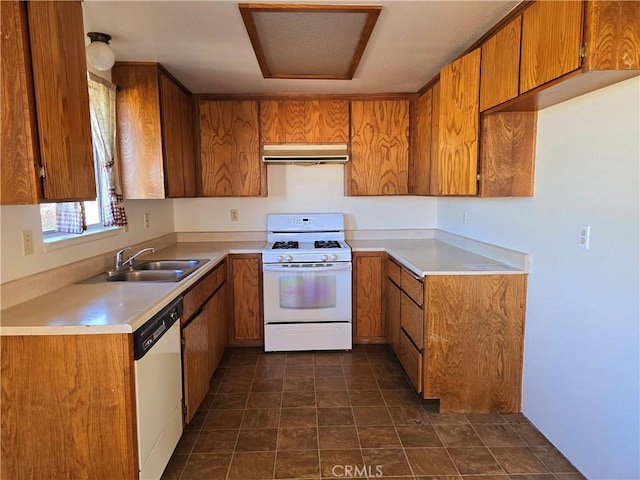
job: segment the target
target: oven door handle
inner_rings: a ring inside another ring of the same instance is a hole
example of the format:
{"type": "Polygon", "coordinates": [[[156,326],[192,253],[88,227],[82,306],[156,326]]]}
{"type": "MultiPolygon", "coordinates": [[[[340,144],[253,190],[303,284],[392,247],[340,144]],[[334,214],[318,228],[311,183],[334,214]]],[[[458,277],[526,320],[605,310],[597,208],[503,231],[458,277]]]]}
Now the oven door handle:
{"type": "Polygon", "coordinates": [[[305,264],[263,264],[263,271],[276,272],[301,273],[314,271],[318,273],[324,272],[346,270],[351,270],[352,266],[351,262],[342,262],[336,263],[323,264],[319,263],[308,267],[301,267],[305,264]],[[298,265],[298,267],[294,267],[293,265],[298,265]],[[321,266],[314,266],[319,265],[321,266]]]}

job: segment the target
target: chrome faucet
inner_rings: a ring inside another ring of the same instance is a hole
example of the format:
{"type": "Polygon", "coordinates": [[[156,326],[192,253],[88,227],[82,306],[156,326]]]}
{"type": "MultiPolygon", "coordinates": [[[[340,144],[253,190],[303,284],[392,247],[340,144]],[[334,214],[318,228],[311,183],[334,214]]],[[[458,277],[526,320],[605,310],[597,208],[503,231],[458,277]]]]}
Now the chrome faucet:
{"type": "Polygon", "coordinates": [[[152,247],[143,249],[132,255],[128,257],[128,259],[123,261],[123,255],[125,251],[133,249],[131,247],[125,247],[116,253],[115,262],[115,270],[118,271],[127,266],[133,266],[133,262],[136,258],[142,254],[149,252],[153,252],[156,250],[152,247]]]}

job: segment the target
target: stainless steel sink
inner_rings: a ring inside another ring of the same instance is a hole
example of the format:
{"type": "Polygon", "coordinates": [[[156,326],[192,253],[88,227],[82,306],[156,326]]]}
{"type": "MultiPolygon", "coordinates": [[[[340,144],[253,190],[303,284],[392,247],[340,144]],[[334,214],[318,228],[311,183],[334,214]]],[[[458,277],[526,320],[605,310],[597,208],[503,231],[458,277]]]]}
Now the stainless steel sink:
{"type": "Polygon", "coordinates": [[[107,281],[112,282],[178,282],[182,280],[209,261],[206,259],[188,259],[186,260],[154,260],[142,263],[132,268],[107,277],[107,281]]]}
{"type": "Polygon", "coordinates": [[[149,261],[138,265],[134,267],[134,270],[179,270],[194,269],[207,261],[205,260],[157,260],[155,261],[149,261]]]}
{"type": "Polygon", "coordinates": [[[188,275],[191,271],[187,272],[182,270],[176,270],[173,269],[169,270],[130,270],[124,271],[112,276],[107,279],[109,281],[137,282],[175,282],[179,281],[188,275]]]}

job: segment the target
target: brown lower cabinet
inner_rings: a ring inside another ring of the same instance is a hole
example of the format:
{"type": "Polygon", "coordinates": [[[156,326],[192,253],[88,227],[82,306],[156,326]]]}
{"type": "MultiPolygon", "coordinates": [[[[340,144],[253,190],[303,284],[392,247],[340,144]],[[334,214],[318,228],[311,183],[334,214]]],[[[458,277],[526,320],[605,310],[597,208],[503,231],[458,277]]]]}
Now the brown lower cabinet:
{"type": "Polygon", "coordinates": [[[425,399],[440,399],[440,412],[479,413],[509,413],[520,412],[521,406],[522,363],[527,276],[523,274],[495,275],[434,275],[423,278],[418,277],[389,258],[387,264],[387,320],[390,342],[410,381],[425,399]]]}
{"type": "Polygon", "coordinates": [[[353,343],[387,343],[387,329],[385,323],[384,289],[383,284],[386,254],[382,252],[352,252],[353,276],[353,343]]]}
{"type": "Polygon", "coordinates": [[[47,335],[1,336],[1,440],[0,479],[86,478],[97,479],[132,479],[138,476],[133,350],[132,334],[98,334],[94,335],[47,335]]]}
{"type": "Polygon", "coordinates": [[[186,293],[183,297],[182,336],[184,415],[184,423],[190,423],[208,391],[211,378],[221,359],[228,342],[228,306],[226,282],[227,276],[227,267],[224,261],[186,293]]]}
{"type": "Polygon", "coordinates": [[[239,254],[229,255],[229,275],[232,292],[233,318],[230,341],[232,346],[261,346],[264,342],[264,330],[262,304],[262,270],[261,253],[253,254],[239,254]]]}

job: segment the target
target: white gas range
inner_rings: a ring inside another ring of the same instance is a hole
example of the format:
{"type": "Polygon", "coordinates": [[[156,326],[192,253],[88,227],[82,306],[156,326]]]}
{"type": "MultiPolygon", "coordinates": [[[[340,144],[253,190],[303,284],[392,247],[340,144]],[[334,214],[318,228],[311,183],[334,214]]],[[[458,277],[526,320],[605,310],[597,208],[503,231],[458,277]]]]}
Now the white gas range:
{"type": "Polygon", "coordinates": [[[347,350],[352,348],[352,276],[351,249],[345,241],[344,228],[344,215],[332,213],[312,214],[273,214],[267,216],[267,243],[262,251],[265,337],[265,351],[334,350],[347,350]]]}

